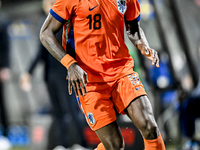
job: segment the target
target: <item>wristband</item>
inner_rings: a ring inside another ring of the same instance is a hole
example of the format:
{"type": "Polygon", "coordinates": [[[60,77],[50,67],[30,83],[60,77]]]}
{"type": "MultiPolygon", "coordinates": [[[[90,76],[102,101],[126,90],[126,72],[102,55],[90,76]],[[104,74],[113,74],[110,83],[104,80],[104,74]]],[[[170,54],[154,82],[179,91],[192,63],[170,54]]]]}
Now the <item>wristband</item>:
{"type": "Polygon", "coordinates": [[[60,61],[62,65],[63,65],[68,69],[69,68],[71,64],[76,62],[75,59],[68,54],[67,54],[60,60],[62,61],[60,61]]]}

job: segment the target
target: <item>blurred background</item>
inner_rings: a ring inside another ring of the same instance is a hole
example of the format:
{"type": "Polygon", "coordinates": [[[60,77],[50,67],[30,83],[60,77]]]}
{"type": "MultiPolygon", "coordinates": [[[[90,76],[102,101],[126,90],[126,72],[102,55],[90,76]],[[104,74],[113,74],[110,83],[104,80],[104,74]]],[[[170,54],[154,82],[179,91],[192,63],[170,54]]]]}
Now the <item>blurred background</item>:
{"type": "MultiPolygon", "coordinates": [[[[54,91],[59,91],[63,93],[68,92],[67,89],[61,90],[59,83],[53,83],[53,78],[50,77],[46,68],[49,63],[44,59],[35,63],[40,55],[41,47],[39,39],[39,31],[46,15],[44,7],[49,9],[42,0],[0,0],[1,4],[0,11],[0,116],[0,150],[55,150],[74,149],[81,150],[88,149],[93,149],[100,141],[88,126],[81,111],[74,106],[72,110],[72,104],[78,106],[74,96],[64,98],[65,94],[60,98],[61,102],[57,104],[52,100],[54,91]],[[73,104],[65,103],[67,100],[75,102],[73,104]],[[52,84],[57,89],[48,89],[52,84]],[[60,117],[60,121],[54,121],[57,119],[56,115],[60,117]],[[58,105],[59,109],[54,111],[56,105],[58,105]],[[65,105],[69,106],[65,108],[59,108],[65,105]],[[63,112],[62,109],[67,110],[63,112]]],[[[200,0],[139,0],[141,7],[141,25],[145,33],[151,47],[159,52],[160,60],[160,67],[156,68],[152,66],[150,61],[142,56],[138,50],[134,48],[126,36],[126,42],[131,55],[134,59],[135,63],[135,69],[139,74],[151,101],[156,119],[167,148],[167,150],[200,150],[200,110],[200,85],[199,81],[200,61],[200,0]]],[[[142,138],[139,132],[126,116],[119,116],[118,119],[126,144],[126,150],[132,149],[143,150],[142,138]]]]}

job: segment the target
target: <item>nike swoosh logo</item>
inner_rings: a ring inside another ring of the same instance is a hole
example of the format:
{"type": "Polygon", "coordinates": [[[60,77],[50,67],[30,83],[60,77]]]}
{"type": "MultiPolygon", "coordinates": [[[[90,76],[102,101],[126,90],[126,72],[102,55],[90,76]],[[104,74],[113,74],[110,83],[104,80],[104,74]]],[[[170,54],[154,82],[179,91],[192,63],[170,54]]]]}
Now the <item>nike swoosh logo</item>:
{"type": "Polygon", "coordinates": [[[138,87],[135,87],[135,90],[138,90],[142,87],[140,86],[141,87],[136,88],[138,87]]]}
{"type": "Polygon", "coordinates": [[[94,6],[96,7],[90,8],[89,6],[89,11],[91,11],[97,7],[99,5],[94,6]]]}

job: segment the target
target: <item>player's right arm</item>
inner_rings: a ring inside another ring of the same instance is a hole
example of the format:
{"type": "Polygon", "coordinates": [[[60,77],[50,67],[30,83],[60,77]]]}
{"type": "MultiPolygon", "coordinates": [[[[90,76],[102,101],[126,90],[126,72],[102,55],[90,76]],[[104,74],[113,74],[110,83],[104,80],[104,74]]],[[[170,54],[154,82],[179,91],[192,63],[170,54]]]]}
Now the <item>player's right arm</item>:
{"type": "Polygon", "coordinates": [[[63,24],[57,20],[50,14],[49,14],[46,19],[40,31],[40,38],[41,42],[44,46],[57,60],[61,62],[61,60],[66,54],[66,53],[60,42],[58,40],[55,35],[63,26],[63,24]]]}
{"type": "Polygon", "coordinates": [[[81,68],[78,65],[74,59],[67,54],[67,50],[65,51],[61,44],[56,37],[56,33],[63,27],[63,23],[60,22],[56,19],[50,14],[49,14],[46,19],[40,31],[40,39],[42,43],[49,52],[60,62],[68,69],[68,74],[69,80],[68,78],[69,86],[69,94],[73,93],[72,92],[72,86],[73,86],[76,96],[78,96],[78,90],[79,90],[81,97],[83,94],[82,89],[83,88],[85,94],[86,94],[86,90],[87,76],[86,72],[81,68]],[[81,87],[82,84],[82,88],[81,87]]]}

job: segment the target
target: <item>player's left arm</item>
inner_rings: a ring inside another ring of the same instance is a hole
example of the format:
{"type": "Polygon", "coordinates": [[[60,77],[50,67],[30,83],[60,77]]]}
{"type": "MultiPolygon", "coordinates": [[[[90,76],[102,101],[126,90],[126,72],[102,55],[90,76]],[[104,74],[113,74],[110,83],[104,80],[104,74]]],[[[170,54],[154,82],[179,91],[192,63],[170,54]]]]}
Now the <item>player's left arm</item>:
{"type": "Polygon", "coordinates": [[[152,61],[152,65],[156,65],[154,66],[159,67],[159,59],[157,51],[153,50],[155,49],[150,48],[150,47],[147,40],[145,35],[141,27],[140,26],[139,22],[136,19],[132,21],[125,21],[126,29],[127,30],[127,34],[130,40],[134,45],[136,47],[140,50],[143,55],[144,55],[152,61]]]}

